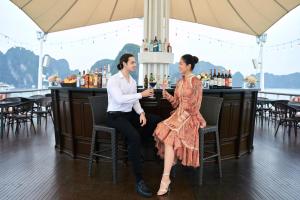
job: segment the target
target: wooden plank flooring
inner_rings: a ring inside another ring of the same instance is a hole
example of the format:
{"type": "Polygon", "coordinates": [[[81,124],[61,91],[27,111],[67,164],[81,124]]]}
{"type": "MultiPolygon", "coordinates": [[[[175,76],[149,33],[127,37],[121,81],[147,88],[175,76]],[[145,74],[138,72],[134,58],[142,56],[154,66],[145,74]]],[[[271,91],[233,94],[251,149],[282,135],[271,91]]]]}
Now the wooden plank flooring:
{"type": "MultiPolygon", "coordinates": [[[[54,148],[54,139],[53,126],[49,123],[46,131],[43,124],[36,134],[28,134],[23,129],[18,136],[11,135],[0,140],[0,200],[42,200],[46,199],[75,200],[83,199],[118,200],[132,200],[143,199],[136,194],[134,188],[134,179],[130,171],[130,167],[119,163],[119,181],[117,185],[113,185],[111,181],[111,166],[109,162],[99,162],[91,178],[87,176],[87,160],[75,160],[65,155],[58,153],[54,148]]],[[[257,126],[255,131],[254,146],[254,151],[250,154],[237,159],[223,162],[223,179],[219,182],[215,165],[206,166],[204,172],[204,184],[201,188],[196,185],[196,175],[192,169],[186,168],[180,168],[170,194],[166,197],[160,198],[155,196],[150,199],[194,200],[212,200],[216,199],[245,200],[290,200],[300,200],[300,133],[297,139],[292,132],[290,137],[281,130],[275,139],[274,134],[274,125],[265,123],[263,127],[257,126]]],[[[147,162],[144,164],[145,178],[146,182],[156,191],[158,187],[162,170],[162,162],[147,162]]]]}

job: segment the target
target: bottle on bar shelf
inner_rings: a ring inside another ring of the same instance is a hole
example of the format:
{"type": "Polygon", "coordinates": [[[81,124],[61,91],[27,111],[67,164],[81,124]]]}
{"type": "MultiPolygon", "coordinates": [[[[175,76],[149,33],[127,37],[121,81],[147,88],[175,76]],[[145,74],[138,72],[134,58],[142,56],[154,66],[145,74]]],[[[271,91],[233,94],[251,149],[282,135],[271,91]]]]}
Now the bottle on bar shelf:
{"type": "Polygon", "coordinates": [[[102,88],[102,69],[100,66],[100,70],[98,74],[98,86],[96,87],[101,88],[102,88]]]}
{"type": "Polygon", "coordinates": [[[228,79],[228,85],[231,90],[232,88],[232,79],[231,70],[229,70],[228,79]]]}
{"type": "Polygon", "coordinates": [[[110,79],[111,75],[111,71],[110,64],[108,64],[107,67],[107,76],[106,74],[107,81],[110,79]]]}
{"type": "Polygon", "coordinates": [[[171,43],[168,43],[167,50],[168,53],[172,53],[172,48],[170,44],[171,43]]]}
{"type": "Polygon", "coordinates": [[[218,89],[221,88],[222,84],[222,79],[220,74],[220,70],[218,70],[217,79],[217,87],[218,89]]]}
{"type": "Polygon", "coordinates": [[[160,75],[157,75],[156,78],[157,82],[156,87],[158,89],[160,89],[161,82],[160,77],[160,75]]]}
{"type": "Polygon", "coordinates": [[[168,86],[168,80],[166,74],[164,74],[162,83],[164,86],[163,87],[167,88],[168,86]]]}
{"type": "MultiPolygon", "coordinates": [[[[169,74],[167,77],[167,81],[168,85],[167,88],[171,88],[171,78],[169,74]]],[[[175,83],[176,85],[176,80],[175,83]]]]}
{"type": "Polygon", "coordinates": [[[158,49],[157,47],[158,51],[158,52],[162,52],[162,45],[161,40],[158,40],[158,49]]]}
{"type": "Polygon", "coordinates": [[[153,82],[154,80],[154,78],[153,73],[150,73],[150,75],[149,82],[153,82]]]}
{"type": "Polygon", "coordinates": [[[229,88],[229,80],[227,72],[225,70],[225,88],[229,88]]]}
{"type": "Polygon", "coordinates": [[[210,72],[209,87],[209,89],[213,89],[214,85],[214,80],[213,73],[213,69],[211,69],[210,72]]]}
{"type": "Polygon", "coordinates": [[[93,87],[96,88],[98,87],[98,69],[96,68],[94,73],[93,76],[93,87]]]}
{"type": "Polygon", "coordinates": [[[214,82],[213,80],[213,89],[216,89],[218,85],[218,79],[216,73],[216,69],[214,69],[214,73],[213,78],[214,82]]]}
{"type": "Polygon", "coordinates": [[[84,80],[85,75],[85,71],[84,69],[80,79],[80,87],[85,87],[85,78],[84,80]]]}
{"type": "Polygon", "coordinates": [[[145,50],[144,51],[144,46],[145,40],[143,38],[142,43],[140,47],[140,52],[144,52],[145,50]]]}
{"type": "Polygon", "coordinates": [[[224,71],[222,71],[221,78],[222,82],[221,83],[221,88],[224,89],[225,87],[225,78],[224,71]]]}
{"type": "Polygon", "coordinates": [[[161,48],[162,52],[167,52],[167,39],[165,38],[164,42],[162,44],[162,50],[161,48]]]}
{"type": "Polygon", "coordinates": [[[86,70],[85,79],[85,87],[88,88],[90,87],[90,73],[88,69],[86,70]]]}
{"type": "Polygon", "coordinates": [[[158,43],[157,36],[155,36],[155,38],[153,42],[153,52],[158,52],[158,43]]]}
{"type": "Polygon", "coordinates": [[[106,66],[103,67],[102,81],[102,88],[106,88],[107,80],[107,76],[106,78],[107,75],[106,66]]]}
{"type": "Polygon", "coordinates": [[[148,77],[146,73],[144,80],[144,88],[147,89],[148,87],[148,77]]]}
{"type": "Polygon", "coordinates": [[[81,72],[79,72],[76,77],[76,87],[80,87],[80,86],[81,72]]]}

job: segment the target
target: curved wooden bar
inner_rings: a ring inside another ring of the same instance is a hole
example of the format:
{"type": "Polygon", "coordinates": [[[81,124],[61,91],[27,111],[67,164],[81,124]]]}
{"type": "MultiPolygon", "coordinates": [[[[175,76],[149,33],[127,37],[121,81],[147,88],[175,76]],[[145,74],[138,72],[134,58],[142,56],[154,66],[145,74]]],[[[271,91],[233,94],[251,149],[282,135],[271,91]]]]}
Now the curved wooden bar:
{"type": "MultiPolygon", "coordinates": [[[[106,93],[106,89],[90,88],[68,88],[52,87],[51,90],[53,101],[54,123],[55,128],[56,148],[60,151],[68,154],[75,158],[88,158],[90,150],[92,127],[92,120],[91,109],[88,102],[88,97],[106,93]]],[[[221,112],[219,125],[220,129],[221,149],[222,159],[226,159],[237,158],[252,151],[253,147],[253,141],[255,118],[255,113],[258,90],[254,89],[206,89],[202,91],[204,95],[223,97],[224,99],[221,112]]],[[[152,99],[146,98],[141,100],[142,106],[147,113],[151,113],[159,115],[163,118],[168,117],[171,110],[171,105],[165,99],[161,99],[161,90],[156,90],[156,99],[152,99]]],[[[212,143],[214,138],[207,137],[206,144],[212,143]]],[[[104,141],[106,137],[98,139],[104,141]]],[[[174,89],[170,89],[169,92],[172,93],[174,89]]]]}

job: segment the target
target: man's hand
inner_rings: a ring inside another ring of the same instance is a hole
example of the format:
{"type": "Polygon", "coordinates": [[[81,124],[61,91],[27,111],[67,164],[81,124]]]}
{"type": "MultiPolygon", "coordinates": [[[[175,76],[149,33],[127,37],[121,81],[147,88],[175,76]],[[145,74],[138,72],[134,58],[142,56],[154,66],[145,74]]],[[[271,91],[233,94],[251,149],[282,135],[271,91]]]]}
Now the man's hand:
{"type": "Polygon", "coordinates": [[[143,113],[140,114],[140,123],[142,127],[145,125],[146,125],[146,120],[147,122],[144,111],[143,113]]]}
{"type": "Polygon", "coordinates": [[[142,93],[141,91],[142,97],[148,97],[153,95],[154,91],[153,89],[148,89],[144,90],[142,93]]]}

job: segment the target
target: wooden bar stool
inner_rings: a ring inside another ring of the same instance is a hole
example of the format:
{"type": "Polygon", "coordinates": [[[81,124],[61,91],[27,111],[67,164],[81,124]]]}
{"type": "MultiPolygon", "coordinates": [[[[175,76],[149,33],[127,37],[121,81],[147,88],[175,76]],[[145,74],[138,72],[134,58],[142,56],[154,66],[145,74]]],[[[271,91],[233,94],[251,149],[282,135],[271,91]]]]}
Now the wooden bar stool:
{"type": "Polygon", "coordinates": [[[222,106],[223,98],[207,96],[203,96],[200,112],[206,121],[208,125],[204,128],[200,128],[199,130],[200,138],[199,136],[200,142],[200,169],[199,184],[202,185],[203,179],[203,174],[204,162],[210,159],[217,157],[218,163],[219,173],[219,177],[222,178],[221,156],[220,151],[219,130],[218,128],[220,111],[222,106]],[[215,140],[216,152],[205,151],[210,155],[204,158],[205,145],[204,136],[207,134],[214,134],[215,136],[215,140]]]}

